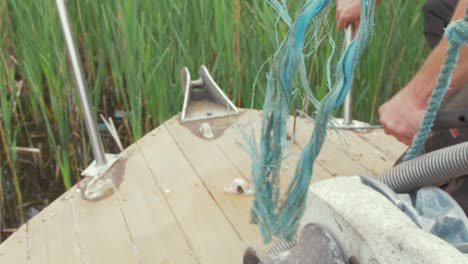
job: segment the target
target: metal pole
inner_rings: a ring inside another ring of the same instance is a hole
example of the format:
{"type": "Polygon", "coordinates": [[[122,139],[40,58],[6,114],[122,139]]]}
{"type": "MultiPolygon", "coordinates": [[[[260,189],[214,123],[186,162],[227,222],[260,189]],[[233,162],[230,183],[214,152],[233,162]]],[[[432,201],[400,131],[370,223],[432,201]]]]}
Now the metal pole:
{"type": "MultiPolygon", "coordinates": [[[[344,125],[351,125],[353,121],[352,108],[352,86],[351,86],[346,96],[344,104],[344,108],[343,112],[344,118],[343,116],[344,121],[344,125]]],[[[348,25],[345,30],[345,44],[347,48],[350,44],[353,38],[353,29],[352,25],[348,25]]]]}
{"type": "Polygon", "coordinates": [[[67,47],[68,53],[72,67],[73,72],[78,89],[86,126],[90,140],[93,152],[93,155],[97,166],[102,166],[106,164],[105,152],[100,138],[98,132],[97,125],[87,93],[80,61],[78,54],[72,35],[68,16],[64,0],[56,0],[56,5],[67,47]]]}

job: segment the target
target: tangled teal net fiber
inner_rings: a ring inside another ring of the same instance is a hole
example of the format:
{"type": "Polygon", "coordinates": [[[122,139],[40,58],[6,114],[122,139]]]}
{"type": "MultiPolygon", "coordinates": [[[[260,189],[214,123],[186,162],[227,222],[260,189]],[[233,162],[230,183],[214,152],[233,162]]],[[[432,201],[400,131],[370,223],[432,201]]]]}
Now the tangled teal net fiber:
{"type": "MultiPolygon", "coordinates": [[[[263,109],[261,135],[259,147],[252,140],[247,144],[253,160],[252,165],[252,177],[255,188],[255,197],[252,207],[251,222],[258,224],[265,242],[270,242],[274,236],[287,240],[293,239],[305,208],[306,197],[311,179],[314,163],[323,145],[332,112],[342,103],[352,83],[354,70],[359,59],[370,41],[373,32],[375,0],[361,0],[361,23],[356,37],[343,52],[336,66],[335,75],[331,74],[331,65],[333,52],[326,63],[329,92],[321,102],[316,101],[306,80],[306,68],[304,50],[304,46],[317,36],[318,30],[325,19],[333,1],[329,0],[308,0],[301,9],[294,21],[290,16],[287,8],[286,1],[268,0],[272,7],[278,11],[280,17],[290,29],[274,56],[272,65],[266,79],[267,83],[266,94],[263,109]],[[281,164],[284,157],[283,149],[286,142],[286,123],[289,116],[289,112],[297,78],[299,78],[300,88],[317,106],[317,111],[315,117],[316,123],[309,142],[301,153],[296,167],[294,176],[289,185],[284,197],[280,197],[279,181],[281,164]]],[[[334,49],[333,40],[330,40],[331,45],[334,49]]]]}

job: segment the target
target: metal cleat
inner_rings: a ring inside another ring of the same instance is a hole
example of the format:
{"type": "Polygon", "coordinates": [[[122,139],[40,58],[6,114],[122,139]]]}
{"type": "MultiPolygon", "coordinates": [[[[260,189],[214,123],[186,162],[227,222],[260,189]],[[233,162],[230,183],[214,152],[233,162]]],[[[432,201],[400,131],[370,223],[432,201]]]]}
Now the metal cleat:
{"type": "Polygon", "coordinates": [[[196,121],[228,116],[237,115],[239,114],[239,110],[235,106],[224,93],[213,79],[208,70],[204,65],[200,66],[199,74],[200,78],[196,80],[191,80],[190,72],[187,67],[182,68],[181,79],[182,91],[184,95],[184,101],[181,116],[181,123],[185,122],[196,121]]]}

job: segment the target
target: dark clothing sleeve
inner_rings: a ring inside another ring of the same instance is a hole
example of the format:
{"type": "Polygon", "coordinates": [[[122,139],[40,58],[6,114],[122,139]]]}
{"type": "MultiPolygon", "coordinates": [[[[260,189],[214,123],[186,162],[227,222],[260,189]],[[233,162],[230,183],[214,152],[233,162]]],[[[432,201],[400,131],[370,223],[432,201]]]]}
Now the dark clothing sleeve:
{"type": "Polygon", "coordinates": [[[427,0],[427,1],[423,8],[424,18],[424,35],[429,46],[433,48],[439,43],[444,33],[444,30],[450,22],[455,9],[458,3],[458,0],[427,0]]]}
{"type": "MultiPolygon", "coordinates": [[[[424,20],[424,35],[427,42],[432,49],[439,43],[443,36],[445,28],[447,27],[450,22],[459,0],[427,0],[427,1],[423,8],[424,20]]],[[[457,129],[457,137],[449,130],[434,131],[432,136],[426,141],[424,147],[426,152],[429,152],[464,142],[468,141],[468,128],[457,129]]],[[[468,175],[466,175],[452,180],[440,187],[454,198],[468,216],[468,175]]],[[[453,103],[462,96],[466,99],[466,95],[460,92],[452,96],[457,96],[457,98],[453,98],[452,103],[453,103]]],[[[464,107],[464,99],[460,99],[461,104],[457,105],[457,107],[464,107]]],[[[446,105],[450,109],[450,105],[446,105]]]]}

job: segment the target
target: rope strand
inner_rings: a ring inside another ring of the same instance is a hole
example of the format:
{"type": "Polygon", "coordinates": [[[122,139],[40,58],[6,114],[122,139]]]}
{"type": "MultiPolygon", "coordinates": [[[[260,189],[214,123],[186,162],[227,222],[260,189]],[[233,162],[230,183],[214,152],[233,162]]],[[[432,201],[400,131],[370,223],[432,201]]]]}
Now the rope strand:
{"type": "MultiPolygon", "coordinates": [[[[312,30],[319,31],[321,19],[326,19],[326,13],[330,8],[332,0],[308,0],[292,25],[286,38],[275,55],[273,66],[267,78],[267,88],[263,111],[262,130],[260,142],[260,154],[253,145],[254,140],[250,140],[253,160],[252,167],[252,174],[255,190],[255,199],[253,203],[251,221],[258,224],[265,242],[269,242],[275,236],[288,240],[295,237],[296,231],[305,209],[307,195],[312,175],[313,165],[322,147],[326,136],[328,123],[334,109],[341,104],[352,83],[354,71],[358,61],[370,41],[373,30],[375,1],[371,0],[361,1],[362,19],[359,31],[356,37],[343,53],[337,65],[336,74],[336,80],[329,93],[321,103],[316,116],[316,124],[309,143],[302,151],[292,180],[289,185],[284,199],[280,199],[279,180],[281,164],[286,137],[286,122],[289,116],[290,104],[294,90],[294,83],[297,73],[304,64],[303,46],[307,43],[307,29],[310,23],[312,30]]],[[[283,18],[287,18],[285,10],[278,10],[283,18]]],[[[279,4],[273,4],[276,9],[284,8],[279,4]]],[[[305,93],[310,91],[308,85],[304,85],[305,93]]],[[[331,83],[331,76],[327,80],[331,83]]],[[[269,0],[270,3],[277,0],[269,0]]]]}
{"type": "Polygon", "coordinates": [[[466,14],[464,20],[459,20],[451,23],[447,28],[444,35],[446,38],[449,44],[444,62],[438,77],[437,83],[429,100],[427,108],[423,119],[420,125],[420,129],[413,139],[412,143],[404,158],[405,161],[412,159],[417,156],[418,156],[432,128],[436,116],[439,110],[442,101],[448,89],[455,68],[458,61],[460,50],[462,45],[466,45],[468,42],[468,6],[467,4],[466,14]]]}

